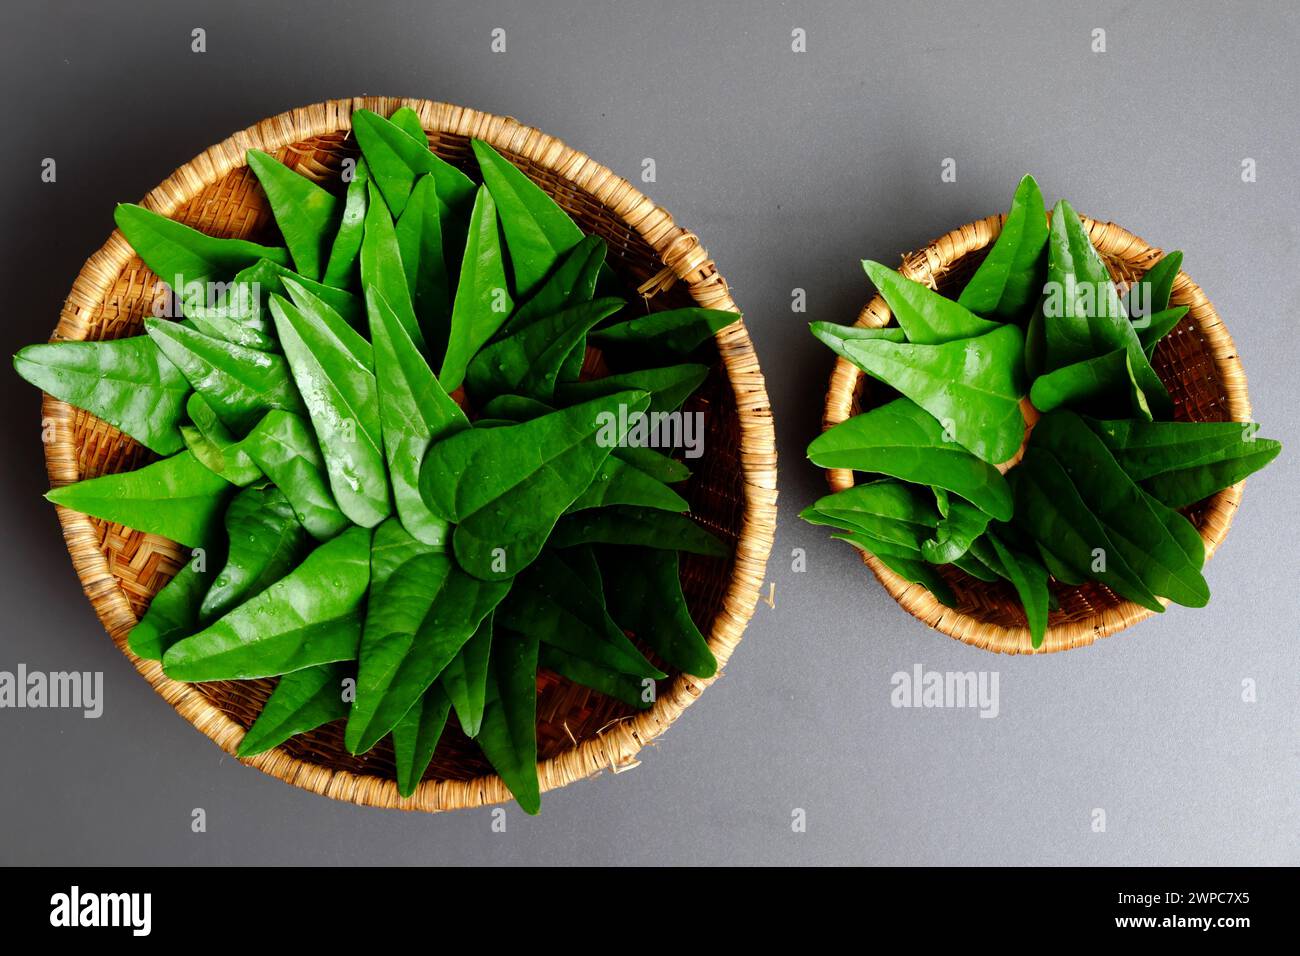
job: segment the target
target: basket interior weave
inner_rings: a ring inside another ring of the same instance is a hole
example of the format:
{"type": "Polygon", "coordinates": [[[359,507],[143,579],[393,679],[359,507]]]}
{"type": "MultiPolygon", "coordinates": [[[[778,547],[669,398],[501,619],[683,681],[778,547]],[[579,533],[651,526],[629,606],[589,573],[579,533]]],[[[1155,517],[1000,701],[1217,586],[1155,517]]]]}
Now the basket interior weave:
{"type": "MultiPolygon", "coordinates": [[[[694,475],[679,489],[701,523],[734,546],[742,532],[746,511],[742,440],[734,390],[715,347],[711,375],[685,408],[705,412],[704,456],[689,463],[694,475]]],[[[644,304],[636,289],[666,268],[662,258],[646,240],[621,217],[554,168],[498,145],[499,150],[542,186],[586,232],[604,237],[609,247],[608,262],[627,287],[628,309],[653,311],[698,304],[682,283],[658,289],[644,304]]],[[[210,235],[277,241],[274,223],[255,177],[247,167],[238,166],[216,181],[197,190],[169,215],[210,235]]],[[[544,671],[539,677],[538,722],[539,763],[573,748],[633,713],[627,706],[544,671]]],[[[97,545],[136,617],[178,569],[182,551],[171,541],[93,519],[97,545]]],[[[134,256],[118,273],[108,294],[79,307],[87,339],[105,339],[139,334],[156,301],[156,277],[134,256]]],[[[79,476],[88,477],[133,469],[153,458],[149,451],[90,414],[68,408],[79,476]]],[[[365,756],[351,756],[343,746],[342,721],[284,743],[287,755],[324,769],[388,780],[394,777],[393,756],[388,738],[365,756]]],[[[681,578],[692,617],[708,636],[733,573],[733,562],[682,554],[681,578]]],[[[358,155],[351,133],[344,131],[312,136],[273,153],[286,164],[319,181],[337,183],[343,159],[358,155]]],[[[424,779],[467,781],[493,774],[475,744],[464,737],[451,720],[424,779]]],[[[217,708],[246,729],[256,718],[276,682],[269,679],[191,685],[217,708]]],[[[471,171],[470,137],[436,130],[430,133],[431,146],[439,156],[471,171]]],[[[661,693],[678,675],[660,683],[661,693]]]]}
{"type": "MultiPolygon", "coordinates": [[[[1244,377],[1232,344],[1210,302],[1186,274],[1180,273],[1173,289],[1171,305],[1189,305],[1189,313],[1157,346],[1152,364],[1173,399],[1176,421],[1250,420],[1244,377]]],[[[1008,582],[982,582],[948,564],[938,570],[953,590],[957,605],[949,610],[923,588],[905,581],[870,556],[863,557],[876,575],[910,612],[957,639],[1002,652],[1032,651],[1021,602],[1008,582]]],[[[1042,651],[1079,646],[1122,629],[1152,613],[1092,581],[1073,588],[1054,581],[1049,584],[1061,607],[1049,614],[1049,630],[1042,651]]],[[[899,271],[955,299],[982,261],[1001,229],[1002,217],[996,216],[959,228],[905,258],[899,271]]],[[[1114,224],[1083,219],[1113,279],[1123,288],[1142,276],[1164,253],[1114,224]]],[[[826,425],[831,425],[897,397],[897,393],[839,358],[828,395],[826,425]]],[[[1242,490],[1239,484],[1182,511],[1200,531],[1210,556],[1226,534],[1242,490]]],[[[891,322],[891,312],[878,295],[862,310],[857,325],[882,326],[891,322]]],[[[837,469],[827,472],[833,491],[853,485],[853,472],[837,469]]]]}

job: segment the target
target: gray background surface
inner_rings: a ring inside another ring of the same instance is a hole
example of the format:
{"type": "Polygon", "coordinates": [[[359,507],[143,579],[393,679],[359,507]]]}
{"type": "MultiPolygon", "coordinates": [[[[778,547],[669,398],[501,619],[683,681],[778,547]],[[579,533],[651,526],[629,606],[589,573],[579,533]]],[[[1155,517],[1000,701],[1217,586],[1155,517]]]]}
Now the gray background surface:
{"type": "Polygon", "coordinates": [[[205,147],[269,114],[330,97],[368,93],[430,97],[513,115],[564,139],[635,182],[644,156],[656,159],[658,181],[643,188],[704,239],[743,307],[769,383],[781,452],[781,522],[768,576],[776,585],[776,608],[761,604],[725,675],[626,775],[607,774],[546,796],[539,820],[509,808],[507,833],[492,833],[488,810],[429,816],[356,808],[302,792],[228,759],[154,695],[104,635],[72,572],[45,489],[37,395],[8,371],[4,382],[0,668],[103,670],[107,710],[99,721],[64,711],[0,710],[0,863],[595,863],[1298,864],[1296,600],[1297,362],[1300,17],[1284,3],[911,4],[686,2],[586,3],[265,3],[28,3],[7,11],[0,70],[9,99],[1,187],[6,348],[46,338],[81,263],[109,234],[113,202],[134,200],[205,147]],[[988,655],[927,630],[894,605],[852,552],[794,517],[824,486],[801,452],[816,431],[831,356],[805,332],[807,319],[850,321],[869,290],[858,259],[890,261],[957,224],[1004,209],[1024,171],[1087,213],[1120,222],[1158,246],[1177,247],[1230,326],[1248,370],[1256,416],[1292,450],[1251,483],[1227,544],[1207,568],[1214,599],[1205,611],[1176,610],[1088,649],[1031,660],[988,655]],[[1001,715],[890,707],[890,675],[920,663],[929,669],[998,671],[1001,715]],[[42,158],[58,159],[58,183],[39,182],[42,158]],[[808,290],[808,315],[791,314],[792,288],[808,290]],[[208,53],[190,52],[191,28],[206,28],[208,53]],[[791,549],[807,549],[808,573],[791,573],[791,549]],[[507,53],[489,52],[492,28],[507,30],[507,53]],[[207,810],[208,832],[190,833],[192,808],[207,810]],[[1241,182],[1242,158],[1257,160],[1258,182],[1241,182]],[[957,160],[957,183],[940,183],[940,163],[957,160]],[[807,53],[790,52],[794,27],[807,30],[807,53]],[[1094,27],[1107,30],[1107,53],[1090,52],[1094,27]],[[792,809],[807,810],[807,833],[791,832],[792,809]],[[1257,682],[1258,702],[1241,701],[1244,678],[1257,682]],[[1106,810],[1106,833],[1092,832],[1093,809],[1106,810]]]}

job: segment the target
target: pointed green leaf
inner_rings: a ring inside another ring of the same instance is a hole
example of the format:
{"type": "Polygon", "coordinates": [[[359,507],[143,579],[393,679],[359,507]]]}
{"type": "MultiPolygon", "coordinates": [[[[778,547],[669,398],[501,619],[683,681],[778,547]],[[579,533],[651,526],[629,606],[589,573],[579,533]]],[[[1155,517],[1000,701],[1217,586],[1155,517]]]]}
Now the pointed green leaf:
{"type": "Polygon", "coordinates": [[[150,660],[161,660],[167,649],[179,640],[195,632],[198,627],[199,608],[215,574],[215,561],[219,556],[197,547],[188,556],[174,577],[153,597],[145,614],[128,634],[128,647],[136,656],[150,660]]]}
{"type": "Polygon", "coordinates": [[[727,557],[731,552],[725,543],[687,516],[649,508],[613,506],[568,515],[561,519],[548,541],[548,547],[565,548],[588,544],[624,544],[684,551],[714,557],[727,557]]]}
{"type": "Polygon", "coordinates": [[[377,290],[366,291],[370,313],[383,443],[397,511],[406,530],[418,540],[431,545],[442,545],[448,533],[448,522],[430,510],[421,497],[419,489],[419,468],[430,443],[470,426],[458,404],[447,396],[396,315],[377,290]]]}
{"type": "Polygon", "coordinates": [[[708,376],[709,366],[688,363],[668,367],[638,370],[586,381],[562,384],[557,387],[557,396],[560,402],[568,404],[585,401],[626,389],[642,390],[650,393],[651,399],[647,412],[674,411],[692,394],[696,391],[708,376]]]}
{"type": "Polygon", "coordinates": [[[815,465],[827,468],[847,468],[867,472],[875,472],[922,484],[935,485],[962,496],[998,520],[1010,520],[1013,511],[1010,489],[997,469],[975,457],[953,441],[947,440],[943,427],[930,415],[909,399],[899,399],[849,419],[826,431],[809,445],[808,456],[815,465]]]}
{"type": "Polygon", "coordinates": [[[644,410],[649,399],[644,393],[621,392],[517,425],[464,430],[432,445],[420,469],[420,492],[433,512],[456,523],[452,539],[457,559],[467,572],[485,580],[500,580],[514,575],[535,558],[561,514],[584,492],[616,442],[603,443],[597,438],[622,408],[631,413],[644,410]]]}
{"type": "Polygon", "coordinates": [[[538,186],[488,144],[474,139],[472,146],[486,187],[490,191],[499,211],[513,270],[515,293],[521,298],[533,292],[550,272],[562,255],[583,240],[583,233],[568,215],[538,186]]]}
{"type": "Polygon", "coordinates": [[[1033,176],[1025,175],[1019,184],[999,236],[981,264],[962,291],[958,303],[973,312],[985,317],[1014,322],[1020,321],[1041,293],[1046,276],[1046,250],[1048,227],[1043,197],[1033,176]]]}
{"type": "Polygon", "coordinates": [[[235,495],[227,509],[224,519],[229,545],[226,563],[203,599],[200,609],[200,620],[207,622],[257,595],[289,573],[302,558],[309,539],[284,493],[271,484],[263,487],[247,488],[235,495]]]}
{"type": "Polygon", "coordinates": [[[877,262],[864,260],[863,267],[891,309],[895,320],[904,331],[909,342],[915,345],[939,345],[956,340],[984,335],[998,328],[1000,324],[979,317],[961,305],[877,262]]]}
{"type": "Polygon", "coordinates": [[[646,659],[607,613],[600,590],[594,590],[567,561],[575,560],[568,551],[565,558],[548,550],[518,576],[509,594],[497,610],[495,621],[496,627],[527,634],[535,634],[543,641],[582,659],[595,663],[609,670],[641,678],[661,679],[667,676],[646,659]]]}
{"type": "Polygon", "coordinates": [[[317,435],[333,495],[343,513],[355,524],[372,528],[391,512],[387,475],[384,463],[376,381],[370,369],[360,363],[326,327],[309,321],[293,304],[275,295],[270,306],[284,351],[317,435]]]}
{"type": "Polygon", "coordinates": [[[354,671],[353,664],[336,662],[311,666],[282,676],[258,717],[242,739],[237,754],[238,758],[246,758],[270,750],[296,735],[308,732],[334,720],[346,717],[348,706],[343,697],[343,683],[354,671]]]}
{"type": "Polygon", "coordinates": [[[202,631],[173,645],[163,657],[164,672],[175,680],[196,681],[248,679],[279,675],[314,665],[355,659],[361,626],[360,608],[369,583],[369,530],[353,527],[315,549],[294,571],[202,631]]]}
{"type": "Polygon", "coordinates": [[[438,685],[432,685],[392,729],[392,735],[399,793],[405,797],[411,796],[420,783],[440,740],[448,718],[451,701],[438,685]]]}
{"type": "Polygon", "coordinates": [[[537,776],[536,711],[536,678],[539,642],[536,638],[503,633],[494,642],[491,673],[482,725],[477,740],[484,754],[510,790],[521,808],[533,816],[540,811],[540,789],[537,776]]]}
{"type": "Polygon", "coordinates": [[[551,401],[562,365],[574,347],[581,344],[588,331],[604,318],[622,307],[622,299],[602,298],[592,302],[580,303],[533,321],[516,332],[498,338],[473,356],[468,367],[465,386],[478,402],[505,394],[516,394],[546,402],[551,401]]]}
{"type": "Polygon", "coordinates": [[[480,187],[475,199],[452,310],[449,337],[439,379],[445,390],[452,392],[461,385],[470,361],[483,345],[489,341],[510,315],[513,305],[507,284],[496,209],[493,198],[486,188],[480,187]]]}
{"type": "Polygon", "coordinates": [[[145,330],[170,361],[178,367],[198,393],[202,395],[230,429],[238,434],[245,434],[268,409],[276,408],[295,412],[303,410],[302,401],[290,375],[288,365],[282,356],[250,349],[203,335],[175,322],[151,318],[145,320],[145,330]]]}
{"type": "Polygon", "coordinates": [[[347,288],[356,284],[358,277],[357,265],[364,234],[369,195],[369,171],[365,159],[360,158],[353,170],[353,177],[347,185],[342,212],[338,228],[333,240],[322,280],[327,285],[338,288],[347,288]]]}
{"type": "Polygon", "coordinates": [[[219,526],[232,485],[206,468],[187,450],[134,471],[105,475],[52,489],[45,497],[52,502],[93,517],[164,537],[191,547],[202,546],[219,526]]]}
{"type": "Polygon", "coordinates": [[[996,464],[1012,458],[1024,439],[1025,425],[1019,402],[1023,394],[1023,335],[1017,327],[1005,324],[980,337],[952,340],[940,345],[897,344],[886,340],[861,340],[844,342],[844,354],[859,367],[897,389],[940,421],[957,442],[985,461],[996,464]]]}
{"type": "Polygon", "coordinates": [[[444,254],[442,232],[445,207],[438,196],[433,178],[426,174],[418,179],[402,216],[397,220],[395,231],[410,298],[418,321],[432,354],[443,354],[449,336],[451,316],[451,298],[450,279],[444,254]]]}
{"type": "Polygon", "coordinates": [[[467,575],[443,553],[417,543],[401,527],[399,522],[390,518],[376,532],[376,547],[395,539],[404,540],[418,552],[391,571],[372,591],[362,639],[356,701],[351,711],[344,741],[353,754],[367,751],[391,730],[441,673],[509,589],[509,582],[487,583],[467,575]]]}
{"type": "Polygon", "coordinates": [[[1031,643],[1034,648],[1040,647],[1044,639],[1048,620],[1049,591],[1047,585],[1047,572],[1041,563],[1028,554],[1012,551],[995,534],[988,537],[996,552],[1001,566],[1005,571],[1021,601],[1031,635],[1031,643]]]}
{"type": "Polygon", "coordinates": [[[49,394],[93,414],[161,455],[173,454],[183,446],[179,427],[185,402],[191,388],[186,378],[147,335],[128,338],[93,342],[60,342],[27,346],[14,356],[14,368],[21,377],[49,394]]]}
{"type": "Polygon", "coordinates": [[[292,504],[298,521],[318,540],[328,540],[351,524],[338,506],[328,485],[324,463],[316,439],[303,419],[296,415],[278,410],[268,413],[239,446],[286,496],[292,504]]]}
{"type": "Polygon", "coordinates": [[[419,349],[425,350],[425,341],[411,300],[394,224],[387,208],[379,198],[372,182],[369,187],[371,192],[365,220],[365,233],[360,254],[360,269],[363,287],[376,290],[395,312],[409,336],[419,349]]]}
{"type": "Polygon", "coordinates": [[[474,634],[448,664],[439,677],[441,688],[449,698],[465,735],[472,738],[479,732],[484,712],[490,652],[493,630],[493,614],[489,613],[483,620],[474,634]]]}
{"type": "Polygon", "coordinates": [[[600,566],[604,576],[605,596],[609,613],[618,626],[649,647],[662,660],[675,669],[700,678],[709,678],[717,672],[717,661],[692,618],[681,589],[678,554],[673,551],[632,546],[602,549],[600,566]]]}
{"type": "Polygon", "coordinates": [[[272,248],[244,240],[212,237],[135,204],[119,204],[113,213],[116,225],[146,265],[164,282],[177,291],[187,284],[223,280],[263,258],[284,266],[288,266],[288,251],[282,248],[272,248]]]}
{"type": "Polygon", "coordinates": [[[472,202],[475,185],[463,172],[438,157],[429,149],[427,138],[418,139],[399,126],[368,110],[358,109],[352,113],[353,130],[364,154],[373,180],[377,183],[394,218],[401,217],[417,178],[424,173],[434,176],[440,198],[456,215],[462,215],[472,202]]]}
{"type": "Polygon", "coordinates": [[[1167,391],[1150,365],[1137,334],[1127,316],[1108,272],[1077,215],[1067,202],[1062,199],[1053,210],[1049,241],[1047,293],[1042,304],[1045,370],[1050,371],[1119,349],[1126,350],[1132,362],[1135,380],[1154,416],[1167,419],[1173,412],[1167,391]]]}
{"type": "Polygon", "coordinates": [[[260,150],[250,148],[246,154],[248,163],[262,186],[298,272],[311,279],[320,281],[328,258],[330,241],[337,231],[342,212],[342,204],[338,198],[311,180],[260,150]]]}

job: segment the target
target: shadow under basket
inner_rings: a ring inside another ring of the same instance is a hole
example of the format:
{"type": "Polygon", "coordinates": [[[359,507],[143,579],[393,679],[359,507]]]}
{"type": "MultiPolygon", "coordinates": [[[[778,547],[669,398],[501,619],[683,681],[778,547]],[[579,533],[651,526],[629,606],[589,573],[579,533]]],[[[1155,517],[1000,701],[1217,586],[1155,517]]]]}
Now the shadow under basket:
{"type": "MultiPolygon", "coordinates": [[[[261,189],[245,162],[245,150],[258,147],[315,180],[338,182],[344,159],[359,155],[350,131],[352,110],[364,107],[386,116],[402,105],[416,110],[439,157],[472,169],[471,138],[486,140],[546,190],[585,231],[608,241],[610,267],[628,287],[629,308],[653,311],[694,305],[734,311],[727,284],[695,237],[620,177],[559,141],[510,119],[433,101],[361,96],[316,104],[269,118],[211,148],[177,171],[144,199],[142,205],[212,235],[266,240],[277,234],[261,189]]],[[[711,375],[686,409],[705,412],[704,457],[690,462],[694,474],[680,489],[700,522],[735,548],[729,560],[682,555],[681,578],[689,608],[722,668],[735,648],[756,604],[775,528],[776,462],[773,428],[764,382],[745,326],[740,321],[716,335],[711,375]]],[[[137,658],[127,648],[126,637],[153,597],[188,556],[173,542],[58,508],[67,545],[83,587],[110,636],[145,678],[183,716],[232,756],[275,685],[273,679],[192,684],[169,680],[158,663],[137,658]]],[[[365,755],[353,756],[344,747],[341,720],[243,762],[306,790],[362,805],[432,811],[488,805],[510,799],[509,790],[452,720],[419,787],[410,799],[399,797],[389,739],[365,755]]],[[[654,708],[641,712],[544,671],[539,675],[538,744],[540,789],[550,790],[598,772],[633,767],[640,748],[664,731],[711,681],[675,673],[659,683],[654,708]]],[[[64,307],[53,340],[98,340],[141,334],[143,320],[166,291],[116,230],[81,270],[64,307]]],[[[43,414],[56,430],[46,449],[49,476],[55,486],[140,466],[152,457],[146,449],[86,412],[45,396],[43,414]]]]}
{"type": "MultiPolygon", "coordinates": [[[[1043,645],[1033,649],[1021,603],[1009,582],[985,583],[949,565],[937,569],[954,593],[957,607],[943,606],[925,587],[904,580],[864,551],[864,562],[902,607],[924,623],[967,644],[1003,653],[1046,653],[1080,647],[1120,631],[1154,613],[1091,581],[1073,588],[1052,580],[1050,587],[1061,607],[1051,613],[1043,645]]],[[[1189,306],[1189,312],[1157,346],[1152,365],[1173,398],[1176,421],[1250,421],[1251,412],[1245,378],[1231,338],[1210,301],[1186,273],[1178,273],[1170,304],[1189,306]]],[[[904,257],[900,273],[955,299],[1000,233],[1004,217],[998,215],[963,225],[904,257]]],[[[1164,253],[1118,226],[1082,217],[1085,228],[1115,281],[1123,287],[1141,277],[1164,253]]],[[[832,374],[823,415],[824,429],[878,405],[888,392],[853,364],[838,357],[832,374]]],[[[1224,540],[1242,495],[1243,481],[1183,510],[1205,541],[1207,560],[1224,540]]],[[[891,310],[878,294],[861,311],[855,325],[882,328],[892,320],[891,310]]],[[[833,492],[854,486],[854,471],[829,469],[826,476],[833,492]]]]}

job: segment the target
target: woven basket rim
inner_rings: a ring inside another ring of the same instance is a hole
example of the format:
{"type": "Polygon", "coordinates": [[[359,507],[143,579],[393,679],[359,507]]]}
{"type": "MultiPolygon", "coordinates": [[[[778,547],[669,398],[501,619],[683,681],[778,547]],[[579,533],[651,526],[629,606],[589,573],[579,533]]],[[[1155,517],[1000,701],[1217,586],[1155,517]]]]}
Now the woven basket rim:
{"type": "MultiPolygon", "coordinates": [[[[723,278],[694,234],[675,224],[671,215],[607,168],[555,138],[508,117],[418,98],[364,96],[324,101],[274,115],[228,137],[177,169],[141,201],[148,208],[168,216],[195,194],[243,165],[248,147],[272,152],[312,137],[350,129],[352,112],[363,107],[385,115],[402,106],[414,108],[427,131],[477,138],[552,170],[615,214],[654,249],[670,274],[657,287],[680,280],[701,307],[739,311],[723,278]]],[[[716,344],[736,400],[745,501],[731,576],[709,633],[709,645],[718,660],[718,674],[708,679],[679,674],[650,709],[614,723],[580,744],[538,764],[540,790],[550,791],[607,769],[617,772],[635,765],[639,749],[665,731],[723,670],[754,611],[774,538],[776,515],[776,456],[774,428],[763,377],[743,319],[716,334],[716,344]]],[[[127,648],[126,635],[137,620],[99,545],[90,518],[60,506],[57,510],[71,559],[87,596],[110,637],[155,690],[190,723],[234,757],[245,729],[190,685],[167,678],[158,662],[139,659],[127,648]]],[[[513,799],[498,775],[488,775],[469,780],[425,780],[409,798],[400,797],[395,781],[376,775],[329,769],[276,749],[240,761],[299,788],[358,805],[431,812],[485,806],[513,799]]],[[[116,228],[105,244],[88,258],[65,301],[52,341],[85,338],[87,319],[134,253],[116,228]]],[[[72,428],[55,427],[55,440],[46,444],[47,471],[54,486],[80,479],[72,428]]],[[[70,421],[73,407],[45,394],[41,415],[57,423],[70,421]]]]}
{"type": "MultiPolygon", "coordinates": [[[[987,650],[1010,654],[1046,654],[1091,645],[1155,614],[1150,610],[1127,600],[1082,620],[1050,625],[1039,648],[1033,648],[1028,627],[1004,627],[941,604],[928,589],[900,577],[867,552],[861,552],[863,561],[900,606],[925,624],[964,643],[987,650]]],[[[1232,421],[1250,422],[1252,418],[1244,371],[1230,335],[1210,300],[1186,272],[1179,272],[1174,285],[1174,301],[1191,306],[1185,320],[1190,320],[1205,339],[1224,389],[1232,421]]],[[[990,245],[1000,233],[1006,215],[996,214],[955,228],[905,256],[899,270],[904,276],[934,287],[937,278],[962,257],[990,245]]],[[[1102,257],[1138,258],[1152,265],[1164,252],[1113,222],[1079,216],[1102,257]]],[[[849,418],[859,380],[866,374],[844,358],[837,356],[827,389],[822,426],[824,430],[849,418]]],[[[1217,493],[1208,500],[1200,530],[1208,562],[1226,536],[1243,493],[1244,480],[1217,493]]],[[[855,326],[884,327],[893,315],[882,296],[876,293],[860,311],[855,326]]],[[[852,470],[825,469],[831,491],[841,491],[855,484],[852,470]]]]}

